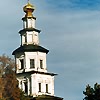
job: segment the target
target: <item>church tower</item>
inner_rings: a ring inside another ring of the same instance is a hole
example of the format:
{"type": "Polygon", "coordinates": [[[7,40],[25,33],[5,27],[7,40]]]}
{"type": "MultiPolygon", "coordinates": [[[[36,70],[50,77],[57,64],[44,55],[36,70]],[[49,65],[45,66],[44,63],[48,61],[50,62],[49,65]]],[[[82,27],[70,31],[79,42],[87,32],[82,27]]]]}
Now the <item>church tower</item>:
{"type": "Polygon", "coordinates": [[[36,97],[43,95],[54,96],[54,76],[57,75],[53,73],[49,73],[47,70],[46,60],[46,56],[49,51],[45,48],[41,46],[40,46],[39,42],[39,38],[40,30],[36,29],[35,25],[36,19],[37,18],[33,16],[33,11],[34,13],[35,8],[29,1],[23,8],[24,13],[25,11],[25,15],[22,19],[23,23],[23,29],[19,31],[19,32],[21,39],[21,43],[20,47],[19,47],[15,50],[14,50],[12,54],[15,56],[16,71],[17,79],[19,83],[19,88],[23,90],[25,93],[26,94],[31,96],[36,97]]]}

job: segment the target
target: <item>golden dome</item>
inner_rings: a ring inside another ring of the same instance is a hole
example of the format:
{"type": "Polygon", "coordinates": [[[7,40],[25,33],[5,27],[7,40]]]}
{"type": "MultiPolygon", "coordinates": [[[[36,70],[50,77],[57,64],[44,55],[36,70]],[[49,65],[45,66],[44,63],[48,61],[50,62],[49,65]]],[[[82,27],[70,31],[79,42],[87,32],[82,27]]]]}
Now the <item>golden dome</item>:
{"type": "Polygon", "coordinates": [[[27,12],[28,10],[29,9],[33,11],[35,10],[35,7],[31,4],[28,2],[28,4],[26,4],[23,8],[24,12],[27,12]]]}
{"type": "Polygon", "coordinates": [[[32,13],[35,9],[35,7],[31,4],[29,2],[23,7],[23,11],[26,13],[25,17],[33,17],[32,13]]]}

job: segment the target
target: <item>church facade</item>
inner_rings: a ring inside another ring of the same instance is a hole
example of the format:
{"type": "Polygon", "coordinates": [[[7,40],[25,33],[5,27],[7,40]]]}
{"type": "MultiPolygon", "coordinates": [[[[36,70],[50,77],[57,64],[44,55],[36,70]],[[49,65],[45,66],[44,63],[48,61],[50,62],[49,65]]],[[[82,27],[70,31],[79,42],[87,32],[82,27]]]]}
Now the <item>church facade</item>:
{"type": "Polygon", "coordinates": [[[48,72],[47,67],[46,60],[46,56],[48,53],[50,51],[40,45],[39,40],[39,35],[41,31],[38,29],[37,29],[35,25],[36,21],[36,17],[33,16],[33,11],[34,13],[35,8],[29,1],[23,8],[24,13],[25,11],[25,15],[22,19],[23,23],[23,29],[19,31],[19,32],[21,39],[21,43],[19,47],[15,50],[14,50],[12,54],[15,56],[16,72],[17,79],[19,83],[19,88],[23,90],[27,96],[28,95],[29,95],[35,98],[48,98],[46,97],[53,99],[54,97],[61,100],[63,98],[55,97],[54,92],[54,76],[58,74],[48,72]]]}

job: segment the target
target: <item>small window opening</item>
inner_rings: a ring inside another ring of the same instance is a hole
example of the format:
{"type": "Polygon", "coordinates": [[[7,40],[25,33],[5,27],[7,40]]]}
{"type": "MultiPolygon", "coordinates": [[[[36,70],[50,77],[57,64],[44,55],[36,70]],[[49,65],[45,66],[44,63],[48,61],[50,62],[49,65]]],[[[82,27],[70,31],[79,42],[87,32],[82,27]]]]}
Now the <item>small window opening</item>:
{"type": "Polygon", "coordinates": [[[46,93],[48,93],[48,84],[46,84],[46,93]]]}
{"type": "Polygon", "coordinates": [[[43,69],[43,60],[40,60],[40,68],[43,69]]]}
{"type": "Polygon", "coordinates": [[[35,64],[34,59],[30,59],[30,68],[35,68],[35,64]]]}
{"type": "Polygon", "coordinates": [[[25,93],[28,94],[28,87],[27,82],[24,83],[25,87],[25,93]]]}
{"type": "Polygon", "coordinates": [[[41,83],[37,84],[39,85],[39,92],[41,92],[41,83]]]}
{"type": "Polygon", "coordinates": [[[24,69],[24,60],[22,59],[20,59],[21,67],[21,69],[24,69]]]}

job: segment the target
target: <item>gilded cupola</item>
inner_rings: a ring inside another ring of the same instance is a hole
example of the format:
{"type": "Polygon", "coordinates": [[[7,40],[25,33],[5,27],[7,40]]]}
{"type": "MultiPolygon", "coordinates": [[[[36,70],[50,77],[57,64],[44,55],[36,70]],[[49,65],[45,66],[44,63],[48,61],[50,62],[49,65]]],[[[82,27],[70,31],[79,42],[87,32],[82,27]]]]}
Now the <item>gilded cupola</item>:
{"type": "Polygon", "coordinates": [[[25,17],[33,17],[33,14],[32,13],[35,9],[35,7],[29,2],[23,7],[23,11],[26,13],[25,17]]]}

